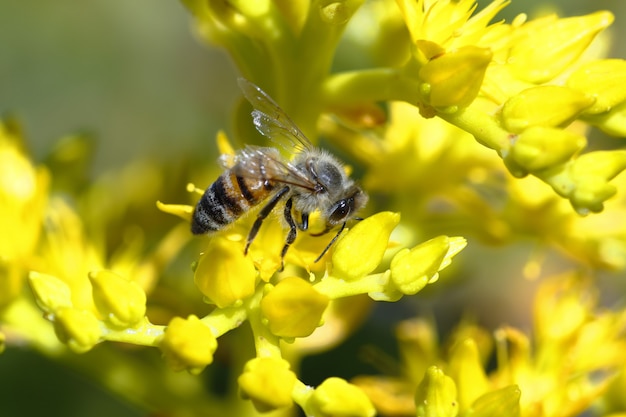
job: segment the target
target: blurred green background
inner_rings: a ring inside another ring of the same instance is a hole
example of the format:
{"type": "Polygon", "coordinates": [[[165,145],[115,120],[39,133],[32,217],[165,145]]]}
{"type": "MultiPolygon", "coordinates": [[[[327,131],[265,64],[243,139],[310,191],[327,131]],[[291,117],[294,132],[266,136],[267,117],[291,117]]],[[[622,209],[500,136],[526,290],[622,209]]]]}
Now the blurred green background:
{"type": "MultiPolygon", "coordinates": [[[[0,113],[14,115],[21,121],[36,161],[42,159],[58,139],[68,134],[87,132],[98,140],[94,173],[122,166],[139,155],[152,155],[162,158],[194,151],[206,152],[208,163],[213,163],[215,152],[214,140],[217,129],[229,129],[230,109],[237,98],[236,71],[224,52],[204,46],[194,36],[187,11],[177,1],[121,0],[93,0],[86,2],[68,0],[46,1],[22,1],[0,0],[0,113]]],[[[102,391],[98,386],[79,375],[26,350],[10,348],[0,356],[0,417],[45,415],[49,417],[98,416],[141,416],[142,412],[102,391]]],[[[626,57],[626,2],[622,0],[568,0],[550,1],[514,0],[501,16],[509,20],[519,12],[529,12],[552,5],[564,15],[582,14],[601,9],[610,9],[617,15],[612,31],[614,39],[612,57],[626,57]]],[[[343,63],[351,57],[342,57],[343,63]]],[[[394,306],[382,306],[386,310],[394,306]]]]}

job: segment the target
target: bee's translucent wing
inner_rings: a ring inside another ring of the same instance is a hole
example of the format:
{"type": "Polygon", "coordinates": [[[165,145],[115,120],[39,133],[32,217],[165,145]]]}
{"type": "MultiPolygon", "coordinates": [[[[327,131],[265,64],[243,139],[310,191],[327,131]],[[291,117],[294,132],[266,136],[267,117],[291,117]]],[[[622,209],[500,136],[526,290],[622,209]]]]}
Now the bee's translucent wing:
{"type": "Polygon", "coordinates": [[[291,153],[304,151],[312,148],[313,146],[309,140],[273,99],[259,87],[245,78],[239,78],[238,83],[244,95],[254,108],[252,115],[255,127],[259,132],[291,153]]]}
{"type": "Polygon", "coordinates": [[[231,168],[235,174],[244,177],[257,179],[261,181],[269,180],[275,182],[291,185],[314,191],[316,188],[316,183],[309,178],[308,176],[295,166],[283,159],[277,149],[267,147],[247,146],[236,154],[234,166],[231,168]]]}

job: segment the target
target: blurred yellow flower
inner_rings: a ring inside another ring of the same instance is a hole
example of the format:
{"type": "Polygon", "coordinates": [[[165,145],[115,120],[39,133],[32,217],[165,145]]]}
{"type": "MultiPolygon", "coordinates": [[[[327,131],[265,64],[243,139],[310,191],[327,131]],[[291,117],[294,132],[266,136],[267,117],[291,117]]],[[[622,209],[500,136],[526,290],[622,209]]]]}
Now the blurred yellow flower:
{"type": "Polygon", "coordinates": [[[11,302],[19,295],[27,272],[35,263],[35,250],[39,239],[44,217],[44,210],[48,199],[49,175],[45,168],[34,166],[24,151],[23,139],[16,124],[10,121],[1,121],[0,126],[0,231],[0,300],[0,308],[11,302]]]}
{"type": "Polygon", "coordinates": [[[388,379],[378,377],[356,378],[354,382],[364,388],[379,409],[389,409],[391,404],[381,404],[377,401],[394,401],[398,406],[396,415],[409,415],[417,411],[418,415],[454,415],[468,413],[480,415],[523,416],[572,416],[585,412],[597,399],[602,397],[626,363],[622,353],[626,345],[626,309],[612,312],[597,311],[597,300],[593,289],[584,278],[575,273],[550,278],[541,284],[535,298],[533,338],[512,327],[503,326],[494,332],[496,368],[492,371],[485,370],[486,362],[492,353],[493,344],[483,341],[484,330],[461,326],[452,334],[448,352],[437,351],[432,327],[424,321],[406,322],[398,328],[398,338],[405,362],[403,380],[390,379],[404,385],[393,388],[397,394],[403,393],[396,399],[383,393],[391,386],[388,379]],[[406,397],[417,391],[414,404],[408,405],[406,397]]]}

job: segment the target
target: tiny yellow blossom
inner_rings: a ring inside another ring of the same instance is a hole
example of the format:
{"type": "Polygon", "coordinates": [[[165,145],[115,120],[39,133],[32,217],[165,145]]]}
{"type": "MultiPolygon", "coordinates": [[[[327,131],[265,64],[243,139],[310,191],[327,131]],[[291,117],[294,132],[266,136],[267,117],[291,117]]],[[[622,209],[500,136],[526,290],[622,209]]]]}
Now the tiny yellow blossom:
{"type": "Polygon", "coordinates": [[[602,210],[604,206],[603,201],[616,194],[616,187],[612,184],[608,182],[626,168],[626,151],[601,151],[589,152],[575,159],[569,168],[571,178],[575,180],[577,186],[568,193],[573,206],[585,214],[587,209],[593,212],[598,212],[602,210]]]}
{"type": "Polygon", "coordinates": [[[588,116],[584,119],[591,124],[596,126],[609,135],[617,137],[626,137],[626,102],[616,106],[608,112],[591,116],[588,116]]]}
{"type": "Polygon", "coordinates": [[[466,243],[465,239],[458,237],[453,237],[441,236],[423,243],[410,250],[404,249],[397,253],[392,260],[390,265],[391,275],[391,280],[397,289],[404,294],[409,295],[419,292],[427,283],[437,280],[439,271],[449,265],[451,259],[465,247],[466,243]]]}
{"type": "Polygon", "coordinates": [[[210,241],[200,258],[194,274],[194,281],[199,289],[209,301],[220,307],[226,307],[249,296],[254,293],[257,279],[257,272],[251,259],[245,256],[240,243],[231,241],[221,236],[215,236],[210,241]]]}
{"type": "Polygon", "coordinates": [[[425,102],[430,106],[442,108],[453,106],[465,107],[469,105],[479,93],[487,67],[493,55],[489,49],[470,46],[464,46],[459,49],[447,52],[440,56],[434,58],[424,65],[419,72],[419,79],[427,85],[424,96],[425,102]]]}
{"type": "Polygon", "coordinates": [[[210,329],[195,316],[191,315],[186,319],[179,317],[175,317],[171,320],[159,342],[159,346],[169,364],[173,369],[178,371],[186,369],[195,374],[201,372],[205,367],[213,362],[213,354],[217,347],[217,341],[210,329]]]}
{"type": "Polygon", "coordinates": [[[146,312],[146,295],[142,288],[136,283],[128,280],[110,271],[104,270],[99,271],[93,271],[88,274],[93,287],[93,296],[96,307],[102,316],[114,326],[119,327],[131,327],[143,320],[146,312]]]}
{"type": "Polygon", "coordinates": [[[324,312],[329,302],[328,297],[316,291],[311,284],[298,277],[289,277],[282,280],[263,297],[260,304],[263,315],[267,320],[270,331],[278,336],[288,338],[309,336],[320,324],[324,312]]]}
{"type": "Polygon", "coordinates": [[[332,377],[325,380],[322,384],[317,387],[305,406],[303,407],[307,414],[316,417],[373,417],[376,413],[375,409],[366,395],[357,387],[340,378],[332,377]]]}
{"type": "Polygon", "coordinates": [[[416,416],[421,417],[456,417],[458,413],[459,405],[457,401],[457,393],[455,385],[452,379],[444,374],[442,370],[432,365],[427,371],[417,390],[415,397],[415,401],[417,408],[416,416]]]}
{"type": "MultiPolygon", "coordinates": [[[[548,127],[536,126],[528,128],[514,138],[513,145],[510,150],[510,158],[522,169],[528,172],[536,172],[565,163],[585,147],[586,143],[585,137],[570,131],[548,127]]],[[[507,163],[511,162],[507,157],[506,160],[507,163]]]]}
{"type": "Polygon", "coordinates": [[[497,13],[508,4],[509,0],[497,0],[492,2],[472,17],[477,3],[473,0],[462,0],[458,1],[444,0],[437,1],[423,0],[414,1],[396,0],[405,19],[406,24],[414,43],[422,39],[426,39],[442,45],[446,48],[457,48],[466,44],[468,40],[476,42],[483,36],[486,26],[497,13]]]}
{"type": "MultiPolygon", "coordinates": [[[[588,109],[595,103],[595,99],[583,91],[556,85],[544,85],[526,89],[508,99],[502,108],[501,115],[505,128],[513,133],[519,133],[530,127],[537,126],[550,127],[565,126],[575,119],[580,113],[588,109]],[[551,97],[547,101],[546,97],[551,97]]],[[[551,136],[547,136],[544,140],[548,145],[552,142],[551,136]]],[[[587,144],[583,141],[581,148],[587,144]]]]}
{"type": "Polygon", "coordinates": [[[333,266],[333,275],[349,280],[361,277],[373,271],[380,263],[387,248],[390,234],[400,221],[400,215],[396,213],[382,212],[367,218],[356,225],[338,241],[332,256],[333,266]]]}
{"type": "Polygon", "coordinates": [[[566,82],[567,86],[589,96],[594,99],[593,105],[583,111],[590,115],[607,112],[616,106],[626,101],[626,64],[626,60],[618,59],[605,59],[585,63],[575,70],[568,78],[566,82]]]}
{"type": "Polygon", "coordinates": [[[78,353],[83,353],[88,351],[96,345],[100,340],[102,332],[99,321],[91,312],[70,307],[62,307],[57,310],[52,318],[57,335],[62,342],[67,343],[70,348],[78,353]]]}
{"type": "Polygon", "coordinates": [[[259,357],[249,360],[246,364],[243,373],[239,376],[238,381],[242,396],[252,401],[256,409],[261,412],[268,412],[279,408],[288,407],[293,404],[292,393],[297,380],[295,373],[291,371],[289,363],[283,359],[279,358],[265,357],[259,357]]]}
{"type": "Polygon", "coordinates": [[[61,308],[66,307],[72,307],[71,290],[67,284],[61,280],[53,276],[32,271],[29,275],[29,282],[38,306],[44,311],[49,314],[53,314],[61,308]]]}

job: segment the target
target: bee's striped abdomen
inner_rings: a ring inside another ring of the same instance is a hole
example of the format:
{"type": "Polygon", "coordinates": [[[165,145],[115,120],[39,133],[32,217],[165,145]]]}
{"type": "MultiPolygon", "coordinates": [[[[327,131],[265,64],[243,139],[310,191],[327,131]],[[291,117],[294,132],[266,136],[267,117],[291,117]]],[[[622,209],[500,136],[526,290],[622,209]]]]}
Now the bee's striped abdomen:
{"type": "Polygon", "coordinates": [[[274,186],[267,181],[259,181],[259,179],[247,178],[237,175],[232,170],[224,173],[206,190],[196,206],[193,215],[191,227],[192,233],[197,234],[219,231],[236,220],[254,206],[265,199],[274,186]]]}

